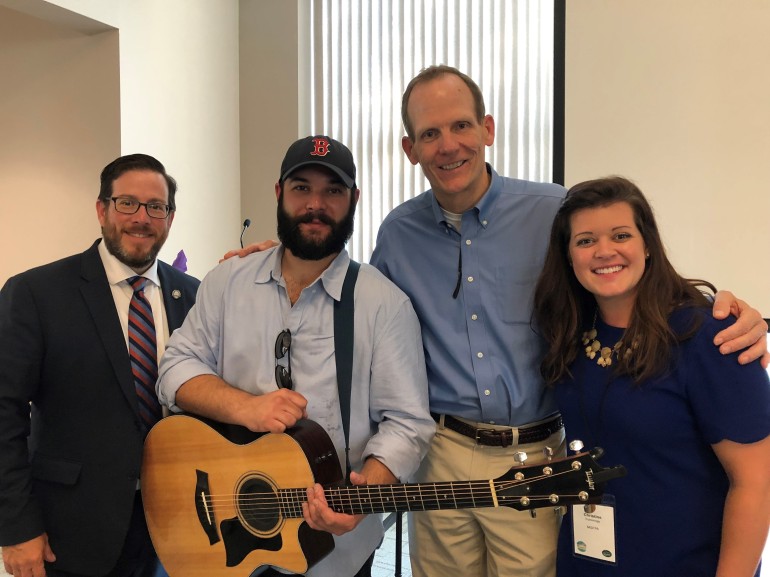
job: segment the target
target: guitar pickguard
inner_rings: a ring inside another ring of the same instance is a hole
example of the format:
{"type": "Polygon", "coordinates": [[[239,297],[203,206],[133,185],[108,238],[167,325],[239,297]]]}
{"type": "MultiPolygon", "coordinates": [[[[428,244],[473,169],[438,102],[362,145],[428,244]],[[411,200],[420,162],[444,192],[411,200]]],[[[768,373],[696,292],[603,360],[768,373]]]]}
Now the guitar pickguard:
{"type": "Polygon", "coordinates": [[[247,530],[243,526],[238,518],[234,518],[223,521],[220,526],[225,547],[227,567],[234,567],[240,564],[248,554],[255,550],[278,551],[282,548],[283,542],[280,533],[272,537],[266,538],[258,537],[247,530]]]}

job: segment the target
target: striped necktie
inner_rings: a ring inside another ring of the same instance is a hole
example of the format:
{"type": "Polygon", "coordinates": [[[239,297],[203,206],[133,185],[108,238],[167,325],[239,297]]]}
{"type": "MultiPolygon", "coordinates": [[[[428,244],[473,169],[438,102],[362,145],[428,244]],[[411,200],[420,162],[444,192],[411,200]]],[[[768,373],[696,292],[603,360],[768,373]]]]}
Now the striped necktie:
{"type": "Polygon", "coordinates": [[[133,290],[133,295],[130,303],[128,324],[129,352],[136,391],[138,398],[140,413],[146,432],[161,418],[162,412],[155,391],[155,385],[158,373],[156,334],[151,306],[143,293],[148,280],[141,276],[135,276],[127,279],[133,290]]]}

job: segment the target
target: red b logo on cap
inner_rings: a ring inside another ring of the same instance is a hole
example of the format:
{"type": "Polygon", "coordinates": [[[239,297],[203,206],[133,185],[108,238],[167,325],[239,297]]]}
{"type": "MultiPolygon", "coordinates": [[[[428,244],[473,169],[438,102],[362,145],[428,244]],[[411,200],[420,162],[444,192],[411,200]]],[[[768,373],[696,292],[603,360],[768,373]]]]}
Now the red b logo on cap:
{"type": "Polygon", "coordinates": [[[329,152],[330,144],[327,139],[319,138],[313,138],[314,148],[310,154],[314,156],[326,156],[329,152]]]}

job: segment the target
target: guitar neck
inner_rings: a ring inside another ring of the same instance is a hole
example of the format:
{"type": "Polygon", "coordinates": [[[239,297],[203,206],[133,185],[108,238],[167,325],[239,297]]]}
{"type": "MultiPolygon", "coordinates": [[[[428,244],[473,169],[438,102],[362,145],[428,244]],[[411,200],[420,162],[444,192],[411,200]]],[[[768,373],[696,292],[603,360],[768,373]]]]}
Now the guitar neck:
{"type": "MultiPolygon", "coordinates": [[[[498,504],[493,481],[466,481],[458,482],[417,483],[329,487],[324,489],[326,501],[335,512],[355,515],[360,514],[424,511],[446,509],[458,509],[484,507],[493,507],[498,504]]],[[[285,489],[279,491],[280,508],[287,517],[302,517],[302,503],[307,501],[305,489],[285,489]]]]}

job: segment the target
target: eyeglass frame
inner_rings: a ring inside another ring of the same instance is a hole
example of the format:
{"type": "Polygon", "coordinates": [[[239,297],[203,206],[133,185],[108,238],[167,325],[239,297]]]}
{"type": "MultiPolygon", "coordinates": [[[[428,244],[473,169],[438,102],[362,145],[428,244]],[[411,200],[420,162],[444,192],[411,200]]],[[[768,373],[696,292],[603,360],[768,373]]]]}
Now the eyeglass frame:
{"type": "Polygon", "coordinates": [[[291,333],[290,329],[284,329],[277,336],[275,344],[275,357],[276,361],[275,372],[275,377],[276,383],[280,390],[282,388],[293,390],[293,381],[291,375],[291,333]],[[282,365],[277,361],[285,356],[287,357],[287,366],[282,365]]]}
{"type": "Polygon", "coordinates": [[[112,200],[117,213],[131,215],[138,213],[141,207],[144,207],[148,217],[160,220],[166,220],[173,209],[169,204],[158,202],[152,202],[144,203],[130,197],[119,196],[117,197],[108,197],[104,199],[104,202],[112,200]],[[136,209],[132,212],[126,212],[117,208],[117,201],[128,201],[136,204],[136,209]],[[150,214],[149,205],[154,205],[158,207],[164,207],[165,215],[161,217],[150,214]]]}

